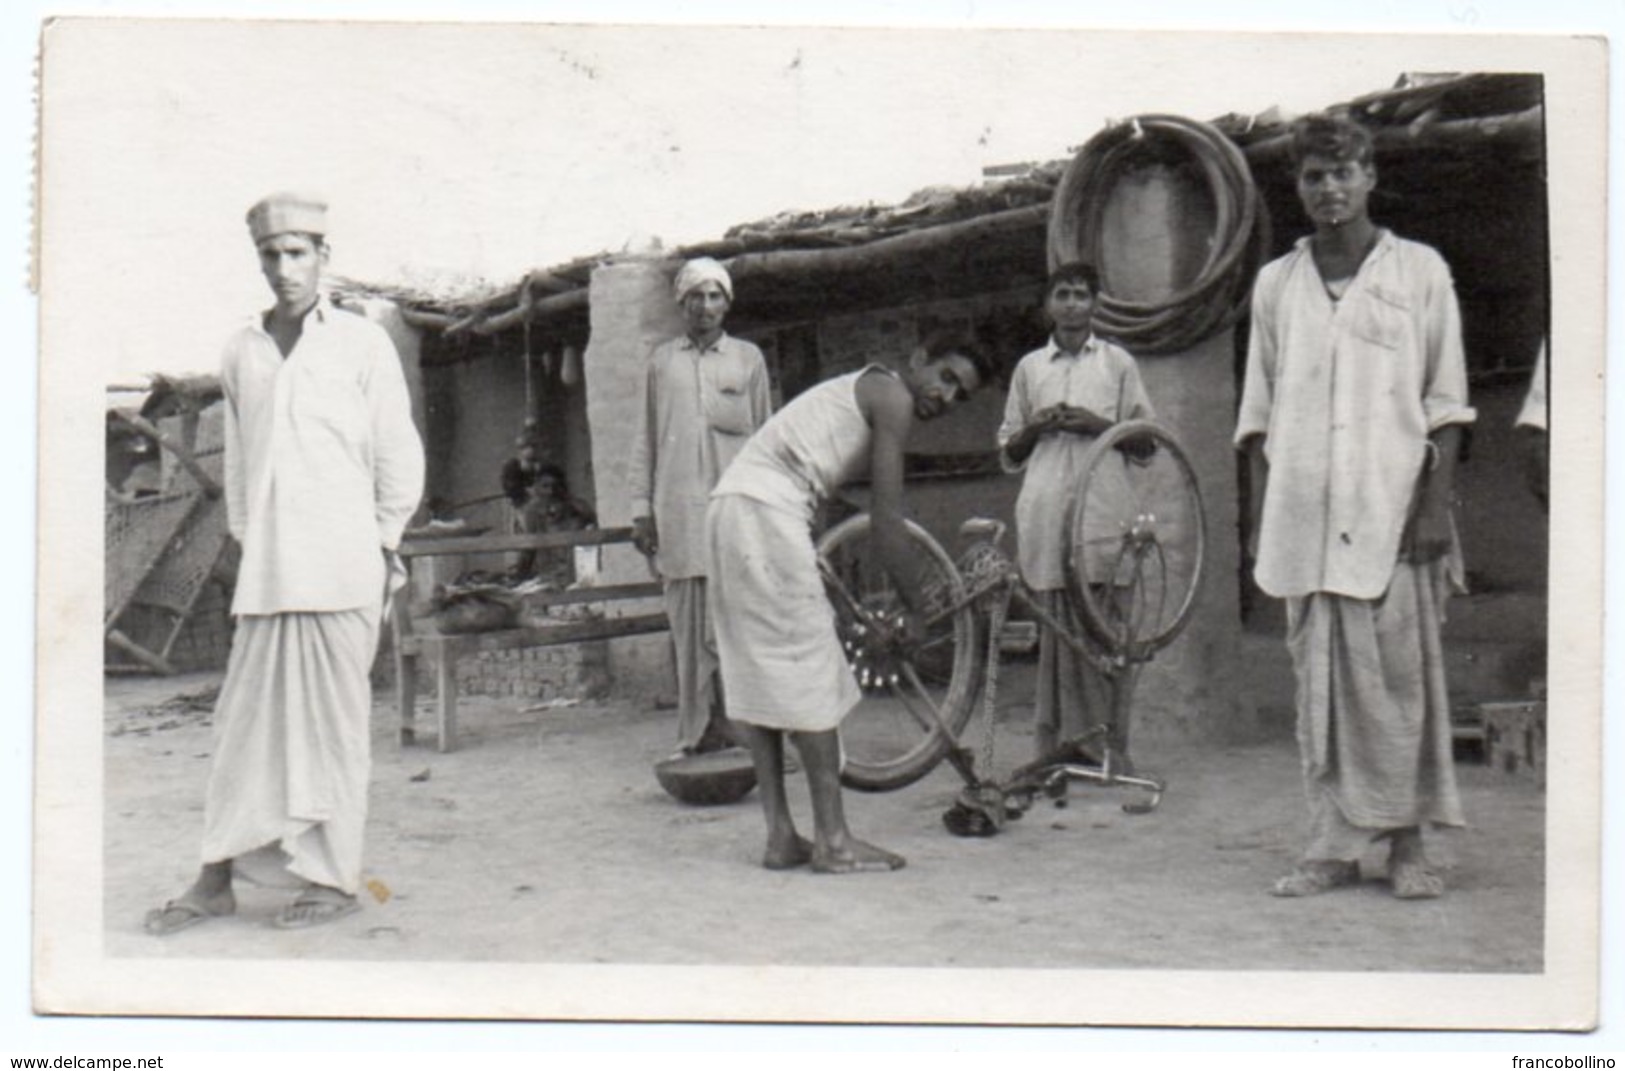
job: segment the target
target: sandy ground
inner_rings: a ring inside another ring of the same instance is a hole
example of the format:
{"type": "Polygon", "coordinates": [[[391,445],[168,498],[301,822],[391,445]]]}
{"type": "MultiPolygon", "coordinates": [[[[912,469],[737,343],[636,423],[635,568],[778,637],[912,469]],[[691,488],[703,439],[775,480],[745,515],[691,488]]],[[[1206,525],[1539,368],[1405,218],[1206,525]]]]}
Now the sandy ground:
{"type": "MultiPolygon", "coordinates": [[[[396,745],[387,693],[375,708],[375,752],[367,872],[377,890],[364,911],[325,929],[282,933],[267,924],[285,891],[245,888],[239,914],[160,940],[141,933],[142,913],[183,889],[194,873],[211,736],[207,712],[163,701],[209,688],[214,677],[114,681],[108,682],[105,814],[105,942],[111,956],[497,961],[576,963],[1538,972],[1543,966],[1544,792],[1533,782],[1467,761],[1458,764],[1471,828],[1449,838],[1452,891],[1440,902],[1398,902],[1383,881],[1384,850],[1371,850],[1362,886],[1309,900],[1278,901],[1264,891],[1293,861],[1303,813],[1294,751],[1288,738],[1244,747],[1143,746],[1135,758],[1171,783],[1160,810],[1146,816],[1123,813],[1124,792],[1078,785],[1063,809],[1042,803],[994,839],[958,839],[939,820],[959,787],[946,766],[912,787],[881,795],[847,794],[853,830],[909,857],[902,872],[838,877],[768,872],[758,865],[763,831],[756,795],[726,807],[692,807],[664,795],[650,769],[671,747],[671,713],[611,703],[531,711],[482,699],[464,704],[464,747],[451,755],[396,745]]],[[[1029,686],[1018,672],[1004,686],[996,767],[1007,770],[1030,755],[1029,686]]],[[[804,783],[797,777],[791,798],[808,829],[804,783]]]]}

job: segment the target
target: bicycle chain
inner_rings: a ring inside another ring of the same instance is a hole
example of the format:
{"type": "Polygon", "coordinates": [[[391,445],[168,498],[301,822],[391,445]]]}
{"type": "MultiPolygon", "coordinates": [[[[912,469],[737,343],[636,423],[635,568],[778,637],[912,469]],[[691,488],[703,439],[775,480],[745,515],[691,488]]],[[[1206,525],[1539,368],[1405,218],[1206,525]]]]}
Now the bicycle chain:
{"type": "Polygon", "coordinates": [[[984,740],[980,759],[983,779],[991,778],[993,769],[997,707],[998,674],[1000,662],[1000,639],[1009,608],[1011,590],[1007,584],[993,599],[989,614],[986,664],[983,695],[983,714],[985,722],[984,740]]]}
{"type": "Polygon", "coordinates": [[[984,738],[979,763],[983,780],[991,777],[994,760],[1000,642],[1012,595],[1010,580],[1012,563],[993,543],[979,543],[968,549],[957,564],[968,593],[988,615],[987,649],[983,693],[984,738]]]}

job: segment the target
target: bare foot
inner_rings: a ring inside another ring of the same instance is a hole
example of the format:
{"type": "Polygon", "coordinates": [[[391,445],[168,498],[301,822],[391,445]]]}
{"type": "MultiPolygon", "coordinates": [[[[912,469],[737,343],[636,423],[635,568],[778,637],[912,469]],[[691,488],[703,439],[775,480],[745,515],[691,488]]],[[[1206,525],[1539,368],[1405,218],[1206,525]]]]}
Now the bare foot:
{"type": "Polygon", "coordinates": [[[786,870],[796,868],[809,862],[813,857],[813,844],[805,838],[796,834],[787,845],[770,841],[763,859],[763,866],[770,870],[786,870]]]}
{"type": "Polygon", "coordinates": [[[823,849],[816,847],[812,851],[811,866],[813,872],[827,874],[892,871],[900,869],[907,863],[904,857],[852,837],[841,849],[823,849]]]}

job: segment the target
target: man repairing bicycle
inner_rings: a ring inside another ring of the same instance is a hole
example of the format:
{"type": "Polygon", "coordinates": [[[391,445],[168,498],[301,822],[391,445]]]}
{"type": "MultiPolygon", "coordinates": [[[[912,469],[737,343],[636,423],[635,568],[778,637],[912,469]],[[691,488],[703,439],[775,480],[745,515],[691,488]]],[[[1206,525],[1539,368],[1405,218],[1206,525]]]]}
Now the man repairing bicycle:
{"type": "Polygon", "coordinates": [[[987,359],[971,339],[949,333],[928,339],[900,373],[877,363],[806,390],[774,416],[745,444],[712,493],[707,519],[710,589],[721,670],[732,719],[746,738],[755,765],[768,833],[763,866],[782,870],[809,863],[817,873],[896,870],[904,865],[903,857],[858,839],[847,828],[842,799],[838,726],[861,697],[842,647],[820,573],[811,528],[817,503],[866,470],[871,482],[873,547],[908,611],[910,635],[920,635],[921,581],[905,535],[902,498],[905,444],[917,420],[934,420],[949,411],[991,377],[987,359]],[[797,746],[808,779],[814,814],[814,841],[799,836],[785,800],[783,743],[786,736],[797,746]]]}
{"type": "MultiPolygon", "coordinates": [[[[1012,376],[1004,418],[996,436],[1004,471],[1025,473],[1016,506],[1019,569],[1045,611],[1059,621],[1079,625],[1066,589],[1070,500],[1083,472],[1083,460],[1096,437],[1118,422],[1154,417],[1134,359],[1126,350],[1093,334],[1095,306],[1100,292],[1099,275],[1091,265],[1071,262],[1056,269],[1048,279],[1044,308],[1054,330],[1049,344],[1022,357],[1012,376]]],[[[1040,759],[1106,723],[1112,704],[1111,682],[1087,659],[1080,656],[1048,627],[1041,627],[1035,720],[1036,753],[1040,759]]],[[[1087,583],[1111,583],[1109,562],[1090,556],[1087,583]]]]}

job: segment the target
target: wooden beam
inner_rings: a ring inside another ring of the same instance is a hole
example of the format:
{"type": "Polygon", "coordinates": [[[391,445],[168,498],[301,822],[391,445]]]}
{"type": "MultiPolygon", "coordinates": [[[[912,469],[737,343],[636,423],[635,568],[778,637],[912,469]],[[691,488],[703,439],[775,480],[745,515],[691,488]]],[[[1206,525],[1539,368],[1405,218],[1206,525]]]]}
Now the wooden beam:
{"type": "MultiPolygon", "coordinates": [[[[1487,150],[1538,155],[1543,147],[1544,127],[1543,107],[1536,106],[1517,113],[1478,118],[1436,121],[1374,128],[1372,132],[1379,163],[1384,155],[1409,150],[1487,150]]],[[[1243,151],[1252,169],[1279,167],[1284,170],[1289,156],[1291,134],[1286,132],[1246,146],[1243,151]]]]}
{"type": "Polygon", "coordinates": [[[202,467],[187,449],[166,435],[143,417],[113,411],[114,417],[133,428],[173,454],[179,462],[195,479],[204,493],[211,498],[218,498],[221,493],[221,487],[202,467]]]}
{"type": "Polygon", "coordinates": [[[641,583],[579,587],[550,592],[538,592],[525,595],[524,600],[527,607],[547,607],[625,599],[660,597],[664,591],[664,584],[658,580],[641,583]]]}
{"type": "Polygon", "coordinates": [[[148,669],[165,676],[173,676],[176,672],[175,667],[164,658],[147,650],[127,637],[116,628],[106,632],[106,642],[130,655],[148,669]]]}
{"type": "Polygon", "coordinates": [[[457,322],[457,318],[448,314],[415,309],[405,305],[397,305],[403,320],[411,326],[420,329],[445,330],[457,322]]]}
{"type": "Polygon", "coordinates": [[[439,647],[439,659],[451,659],[476,652],[562,645],[601,639],[612,639],[663,631],[670,628],[666,613],[660,612],[580,620],[544,627],[446,635],[416,635],[412,637],[417,654],[432,645],[439,647]]]}
{"type": "Polygon", "coordinates": [[[534,300],[527,306],[522,304],[506,311],[474,322],[471,327],[475,334],[490,335],[518,327],[529,317],[533,323],[550,319],[578,310],[585,310],[588,304],[588,288],[584,286],[534,300]]]}
{"type": "Polygon", "coordinates": [[[1047,223],[1050,208],[1047,202],[925,228],[859,245],[819,250],[791,250],[741,254],[726,263],[736,285],[744,281],[760,281],[781,274],[794,274],[802,284],[818,276],[868,272],[883,268],[899,257],[939,252],[962,245],[973,245],[1002,231],[1047,223]]]}
{"type": "Polygon", "coordinates": [[[627,527],[562,532],[471,536],[411,537],[404,538],[398,550],[402,557],[409,557],[506,552],[533,549],[602,545],[630,541],[632,529],[627,527]]]}

